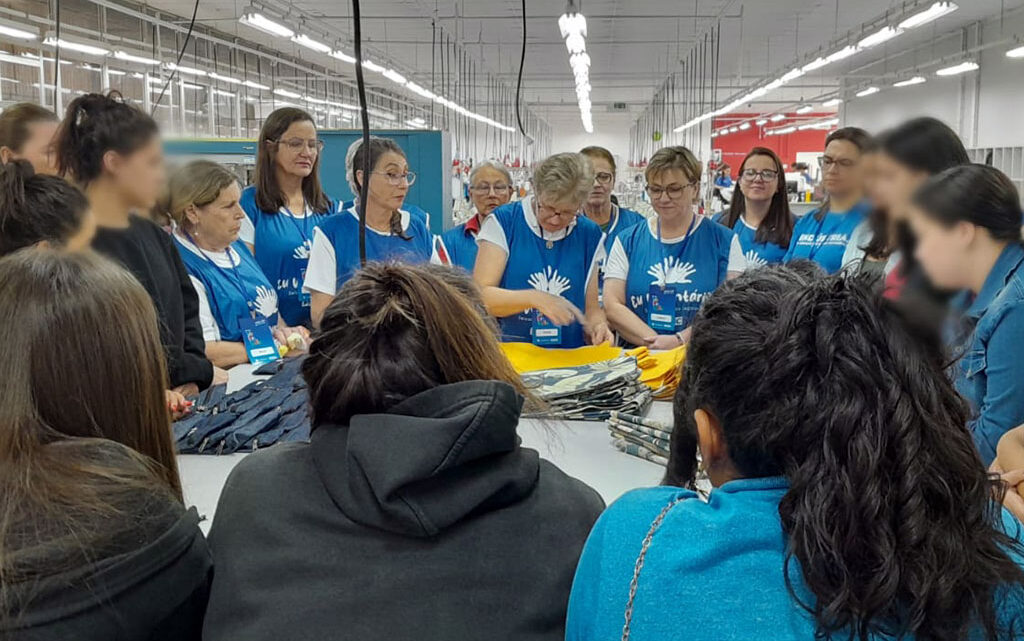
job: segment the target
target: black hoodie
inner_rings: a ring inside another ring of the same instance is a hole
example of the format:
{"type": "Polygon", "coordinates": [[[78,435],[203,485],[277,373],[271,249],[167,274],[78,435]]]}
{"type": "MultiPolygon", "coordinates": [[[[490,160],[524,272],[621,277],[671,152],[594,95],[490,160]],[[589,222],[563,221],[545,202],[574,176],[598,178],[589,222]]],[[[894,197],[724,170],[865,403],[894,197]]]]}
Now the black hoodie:
{"type": "Polygon", "coordinates": [[[604,503],[596,492],[520,445],[516,432],[522,401],[510,385],[478,381],[441,386],[403,401],[384,414],[355,416],[348,426],[319,426],[308,444],[283,444],[247,457],[232,471],[220,499],[209,539],[217,566],[204,631],[206,641],[305,639],[414,640],[562,640],[569,592],[582,546],[604,503]]]}

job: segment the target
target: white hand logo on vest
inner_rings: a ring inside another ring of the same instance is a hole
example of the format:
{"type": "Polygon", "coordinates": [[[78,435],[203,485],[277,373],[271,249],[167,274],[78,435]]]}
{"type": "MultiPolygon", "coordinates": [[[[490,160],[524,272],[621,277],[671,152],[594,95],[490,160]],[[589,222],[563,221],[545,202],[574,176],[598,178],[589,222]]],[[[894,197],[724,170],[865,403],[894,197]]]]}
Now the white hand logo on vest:
{"type": "Polygon", "coordinates": [[[751,250],[746,253],[745,257],[748,263],[750,268],[755,268],[765,266],[769,263],[761,257],[755,252],[755,251],[751,250]]]}
{"type": "Polygon", "coordinates": [[[309,258],[311,247],[311,241],[304,241],[304,243],[295,248],[293,254],[293,258],[300,260],[308,260],[309,258]]]}
{"type": "Polygon", "coordinates": [[[544,271],[532,274],[528,279],[528,284],[535,289],[554,295],[560,296],[571,288],[571,283],[569,279],[559,275],[557,269],[550,267],[545,267],[544,271]]]}
{"type": "Polygon", "coordinates": [[[690,277],[694,275],[697,271],[694,265],[689,262],[681,262],[676,257],[669,256],[664,259],[663,263],[660,262],[651,266],[647,273],[655,279],[655,284],[661,286],[665,286],[669,284],[687,284],[692,282],[690,277]]]}
{"type": "Polygon", "coordinates": [[[278,312],[278,301],[276,293],[272,290],[262,286],[258,286],[256,290],[257,294],[255,302],[256,310],[259,314],[266,318],[270,318],[278,312]]]}

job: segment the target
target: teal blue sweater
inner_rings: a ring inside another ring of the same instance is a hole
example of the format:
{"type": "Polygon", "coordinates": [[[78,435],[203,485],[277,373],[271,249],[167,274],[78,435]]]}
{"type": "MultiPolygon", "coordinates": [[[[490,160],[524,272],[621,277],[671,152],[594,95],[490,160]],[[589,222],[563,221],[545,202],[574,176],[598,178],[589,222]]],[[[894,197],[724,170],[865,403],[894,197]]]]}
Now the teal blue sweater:
{"type": "MultiPolygon", "coordinates": [[[[566,641],[607,641],[621,638],[631,579],[643,540],[661,509],[679,497],[690,497],[670,510],[649,547],[638,584],[631,628],[631,641],[661,641],[680,638],[687,641],[814,640],[814,622],[786,590],[783,573],[785,542],[778,513],[779,501],[788,489],[784,478],[734,480],[714,490],[705,504],[693,492],[669,486],[632,491],[608,508],[595,525],[586,545],[576,573],[568,613],[566,641]]],[[[802,601],[812,602],[795,560],[790,571],[796,591],[802,601]]],[[[1019,618],[1024,611],[1019,595],[1002,603],[999,614],[1019,618]]],[[[1021,528],[1004,510],[1004,527],[1019,537],[1021,528]]]]}

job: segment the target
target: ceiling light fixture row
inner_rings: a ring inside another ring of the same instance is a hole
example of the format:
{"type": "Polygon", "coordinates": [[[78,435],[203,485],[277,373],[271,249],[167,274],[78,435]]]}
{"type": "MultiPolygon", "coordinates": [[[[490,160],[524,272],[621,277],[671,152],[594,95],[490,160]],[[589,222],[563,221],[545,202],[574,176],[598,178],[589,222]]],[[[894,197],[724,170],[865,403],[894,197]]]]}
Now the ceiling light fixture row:
{"type": "Polygon", "coordinates": [[[957,10],[958,6],[953,2],[939,1],[933,3],[923,10],[914,10],[907,13],[901,22],[894,26],[888,25],[876,31],[862,36],[855,44],[850,43],[830,53],[819,55],[810,62],[794,68],[776,79],[758,88],[720,108],[700,115],[674,129],[676,133],[684,131],[715,117],[729,113],[765,95],[810,72],[850,57],[860,52],[887,42],[908,30],[922,26],[957,10]]]}
{"type": "MultiPolygon", "coordinates": [[[[272,18],[255,8],[250,8],[239,18],[239,22],[276,37],[286,38],[298,45],[349,64],[355,64],[356,58],[342,50],[331,46],[301,31],[296,31],[287,25],[272,18]]],[[[505,131],[515,131],[515,128],[505,125],[480,114],[468,110],[454,102],[436,94],[409,80],[399,72],[365,58],[362,63],[363,69],[380,74],[386,79],[421,97],[434,102],[464,116],[505,131]]],[[[369,113],[392,120],[397,119],[392,113],[370,109],[369,113]]],[[[281,93],[275,89],[276,94],[295,99],[304,98],[299,94],[286,90],[281,93]]],[[[306,102],[313,102],[306,96],[306,102]]]]}
{"type": "Polygon", "coordinates": [[[585,16],[576,9],[570,1],[570,5],[558,21],[560,33],[565,42],[569,55],[570,66],[574,76],[576,93],[583,127],[586,133],[593,133],[592,105],[590,94],[592,88],[589,79],[589,72],[591,60],[586,51],[587,24],[585,16]]]}

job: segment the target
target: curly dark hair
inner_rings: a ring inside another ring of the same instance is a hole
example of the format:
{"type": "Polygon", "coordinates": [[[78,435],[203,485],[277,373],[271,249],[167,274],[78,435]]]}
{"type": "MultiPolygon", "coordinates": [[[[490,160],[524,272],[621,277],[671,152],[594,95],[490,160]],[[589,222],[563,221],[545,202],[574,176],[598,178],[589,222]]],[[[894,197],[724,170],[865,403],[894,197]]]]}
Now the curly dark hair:
{"type": "Polygon", "coordinates": [[[1024,573],[1011,557],[1024,551],[1002,528],[1001,482],[986,473],[966,426],[969,410],[945,374],[941,354],[872,288],[872,280],[863,276],[819,276],[809,269],[778,266],[746,273],[709,296],[695,320],[680,392],[669,481],[692,481],[696,443],[691,417],[697,407],[718,418],[731,462],[743,477],[785,476],[790,486],[777,508],[788,545],[784,573],[791,596],[815,618],[819,636],[866,640],[880,634],[931,641],[959,641],[982,630],[989,641],[1012,638],[1022,627],[999,608],[1004,599],[1024,599],[1024,573]],[[791,581],[800,575],[814,598],[808,603],[801,601],[791,581]]]}

